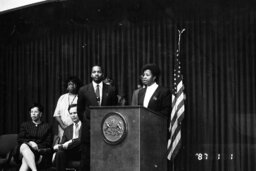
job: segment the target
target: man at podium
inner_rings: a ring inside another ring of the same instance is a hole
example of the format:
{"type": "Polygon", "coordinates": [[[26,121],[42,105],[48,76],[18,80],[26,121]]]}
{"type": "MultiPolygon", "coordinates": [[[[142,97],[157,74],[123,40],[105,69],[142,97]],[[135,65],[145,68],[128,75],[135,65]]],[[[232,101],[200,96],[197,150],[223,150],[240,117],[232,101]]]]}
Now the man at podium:
{"type": "Polygon", "coordinates": [[[91,83],[80,88],[78,95],[78,98],[77,107],[79,119],[83,122],[82,127],[81,147],[82,151],[81,160],[81,170],[83,171],[87,170],[86,171],[90,170],[90,112],[89,107],[92,106],[112,106],[117,105],[117,92],[115,88],[111,86],[104,83],[103,82],[103,78],[104,78],[101,66],[97,65],[96,65],[92,67],[91,74],[92,81],[91,83]]]}
{"type": "Polygon", "coordinates": [[[143,66],[142,71],[142,81],[143,85],[146,85],[146,87],[140,90],[138,94],[138,105],[141,105],[154,111],[158,113],[162,113],[163,114],[169,118],[171,111],[172,106],[171,105],[171,93],[170,89],[160,86],[157,83],[159,78],[160,72],[160,70],[158,66],[154,64],[147,64],[143,66]]]}

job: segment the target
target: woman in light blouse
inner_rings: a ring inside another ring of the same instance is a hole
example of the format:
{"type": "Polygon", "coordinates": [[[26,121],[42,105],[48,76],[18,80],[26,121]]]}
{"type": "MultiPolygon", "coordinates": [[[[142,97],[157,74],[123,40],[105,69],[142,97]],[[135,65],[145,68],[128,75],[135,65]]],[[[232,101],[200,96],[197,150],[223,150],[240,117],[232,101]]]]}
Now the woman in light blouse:
{"type": "Polygon", "coordinates": [[[68,111],[68,107],[73,104],[77,104],[78,95],[77,97],[77,95],[78,91],[82,84],[80,80],[76,77],[73,76],[68,78],[65,84],[66,86],[67,93],[64,94],[59,97],[55,110],[53,117],[55,118],[58,123],[58,135],[60,139],[61,139],[63,135],[64,129],[73,123],[68,111]]]}

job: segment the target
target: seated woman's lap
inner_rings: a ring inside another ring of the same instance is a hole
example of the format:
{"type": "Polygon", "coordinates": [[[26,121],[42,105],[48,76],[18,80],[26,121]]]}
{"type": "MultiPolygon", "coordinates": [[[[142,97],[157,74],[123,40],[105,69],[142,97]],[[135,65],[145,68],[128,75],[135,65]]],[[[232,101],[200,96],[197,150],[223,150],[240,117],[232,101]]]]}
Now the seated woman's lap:
{"type": "Polygon", "coordinates": [[[38,161],[40,159],[40,155],[38,151],[33,149],[33,148],[26,143],[22,143],[24,144],[20,144],[22,145],[18,148],[21,150],[19,150],[21,155],[19,157],[20,161],[21,160],[23,156],[22,155],[22,148],[25,148],[29,150],[33,153],[35,157],[35,161],[38,161]]]}

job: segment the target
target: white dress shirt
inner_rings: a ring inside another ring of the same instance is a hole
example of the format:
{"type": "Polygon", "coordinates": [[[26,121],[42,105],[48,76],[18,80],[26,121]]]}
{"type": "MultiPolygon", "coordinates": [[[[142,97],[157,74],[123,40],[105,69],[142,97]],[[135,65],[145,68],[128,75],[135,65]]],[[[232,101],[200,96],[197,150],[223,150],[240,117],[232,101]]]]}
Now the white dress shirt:
{"type": "Polygon", "coordinates": [[[103,82],[101,82],[98,84],[93,81],[92,80],[93,87],[96,94],[97,85],[99,85],[99,88],[100,92],[99,90],[100,94],[100,105],[102,101],[102,94],[103,86],[103,82]]]}
{"type": "Polygon", "coordinates": [[[143,105],[143,106],[147,108],[150,100],[152,96],[158,87],[158,84],[156,83],[151,84],[153,85],[147,86],[144,98],[143,105]]]}
{"type": "Polygon", "coordinates": [[[80,138],[79,137],[79,133],[81,126],[81,121],[80,121],[76,124],[75,122],[73,125],[73,135],[72,139],[80,138]]]}

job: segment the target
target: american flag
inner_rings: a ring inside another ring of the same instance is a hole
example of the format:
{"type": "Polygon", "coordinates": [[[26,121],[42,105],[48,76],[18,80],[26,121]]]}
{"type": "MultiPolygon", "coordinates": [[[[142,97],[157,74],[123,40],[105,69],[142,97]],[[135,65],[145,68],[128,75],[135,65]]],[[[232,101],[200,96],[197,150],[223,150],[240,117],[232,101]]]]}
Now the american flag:
{"type": "MultiPolygon", "coordinates": [[[[181,63],[179,57],[179,44],[178,45],[178,49],[175,57],[174,64],[173,80],[172,95],[172,108],[170,120],[170,124],[169,129],[170,137],[168,141],[168,145],[167,147],[168,153],[167,157],[169,160],[173,160],[176,155],[181,147],[181,123],[184,117],[185,107],[184,103],[185,99],[184,89],[183,78],[181,71],[181,63]]],[[[180,36],[182,32],[179,31],[179,41],[180,43],[180,36]]]]}

